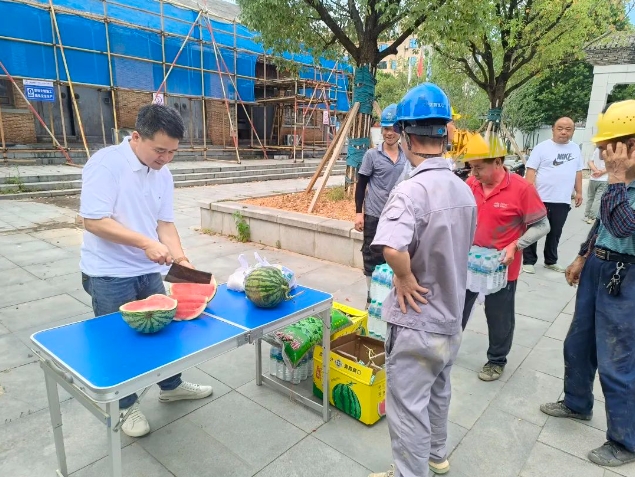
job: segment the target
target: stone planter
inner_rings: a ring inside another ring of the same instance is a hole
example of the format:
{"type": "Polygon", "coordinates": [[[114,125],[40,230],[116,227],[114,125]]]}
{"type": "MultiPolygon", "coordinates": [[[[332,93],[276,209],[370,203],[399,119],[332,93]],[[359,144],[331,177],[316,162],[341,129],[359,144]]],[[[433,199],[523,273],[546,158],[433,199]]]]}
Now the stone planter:
{"type": "Polygon", "coordinates": [[[306,214],[234,202],[226,202],[208,203],[199,201],[201,213],[201,228],[227,236],[237,236],[234,213],[239,211],[245,222],[249,224],[251,241],[352,267],[363,268],[361,251],[363,234],[355,230],[353,222],[327,218],[306,214]]]}

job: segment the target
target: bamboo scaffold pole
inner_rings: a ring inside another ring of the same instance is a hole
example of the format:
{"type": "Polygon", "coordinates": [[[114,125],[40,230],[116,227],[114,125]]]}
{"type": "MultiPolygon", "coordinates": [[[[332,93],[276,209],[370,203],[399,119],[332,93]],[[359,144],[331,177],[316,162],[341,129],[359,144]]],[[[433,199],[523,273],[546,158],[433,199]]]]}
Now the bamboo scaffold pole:
{"type": "Polygon", "coordinates": [[[87,142],[76,97],[66,58],[55,11],[53,0],[49,0],[50,11],[53,21],[56,34],[59,44],[61,54],[71,94],[72,104],[73,104],[80,132],[87,157],[87,159],[90,159],[90,153],[87,142]]]}
{"type": "Polygon", "coordinates": [[[113,110],[114,132],[115,134],[114,143],[118,142],[119,135],[116,94],[114,80],[110,40],[109,23],[107,7],[107,2],[103,1],[104,11],[104,21],[106,41],[108,61],[110,90],[111,99],[113,110]]]}

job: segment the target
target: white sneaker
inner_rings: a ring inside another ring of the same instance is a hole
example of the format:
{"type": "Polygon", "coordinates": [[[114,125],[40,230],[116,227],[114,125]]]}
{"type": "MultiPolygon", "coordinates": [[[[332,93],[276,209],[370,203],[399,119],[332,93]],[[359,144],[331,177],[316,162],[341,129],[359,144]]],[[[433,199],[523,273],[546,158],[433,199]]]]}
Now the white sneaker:
{"type": "Polygon", "coordinates": [[[566,269],[556,264],[549,265],[545,264],[544,266],[548,269],[559,273],[565,273],[566,271],[566,269]]]}
{"type": "Polygon", "coordinates": [[[535,274],[535,269],[534,265],[530,265],[528,264],[523,266],[523,271],[526,273],[531,274],[535,274]]]}
{"type": "Polygon", "coordinates": [[[394,465],[391,465],[391,469],[386,472],[374,473],[369,474],[369,476],[367,477],[394,477],[394,465]]]}
{"type": "MultiPolygon", "coordinates": [[[[139,408],[139,403],[134,403],[132,409],[126,420],[121,427],[122,431],[127,435],[131,437],[141,437],[147,435],[150,431],[150,427],[146,418],[139,408]]],[[[123,417],[129,409],[122,409],[119,416],[123,417]]]]}
{"type": "Polygon", "coordinates": [[[167,391],[161,390],[159,394],[159,402],[169,402],[181,400],[189,400],[202,399],[212,395],[214,389],[210,386],[204,386],[183,381],[176,389],[167,391]]]}

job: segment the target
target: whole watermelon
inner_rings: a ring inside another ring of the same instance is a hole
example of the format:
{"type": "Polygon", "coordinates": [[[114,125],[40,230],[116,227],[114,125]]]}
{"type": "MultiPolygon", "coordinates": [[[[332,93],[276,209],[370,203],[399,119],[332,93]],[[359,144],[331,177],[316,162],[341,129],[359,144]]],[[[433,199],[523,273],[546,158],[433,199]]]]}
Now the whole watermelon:
{"type": "Polygon", "coordinates": [[[272,308],[277,306],[285,300],[290,298],[289,293],[290,289],[289,284],[279,269],[274,267],[259,267],[250,272],[245,279],[245,293],[248,299],[254,303],[257,307],[264,308],[272,308]]]}

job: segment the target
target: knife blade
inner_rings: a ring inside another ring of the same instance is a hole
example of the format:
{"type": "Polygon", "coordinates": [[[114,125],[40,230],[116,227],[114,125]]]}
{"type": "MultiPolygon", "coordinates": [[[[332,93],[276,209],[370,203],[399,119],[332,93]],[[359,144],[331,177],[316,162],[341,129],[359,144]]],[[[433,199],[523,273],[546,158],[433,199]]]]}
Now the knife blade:
{"type": "Polygon", "coordinates": [[[213,275],[210,273],[185,267],[179,264],[173,263],[164,280],[169,283],[188,283],[211,284],[213,275]]]}

